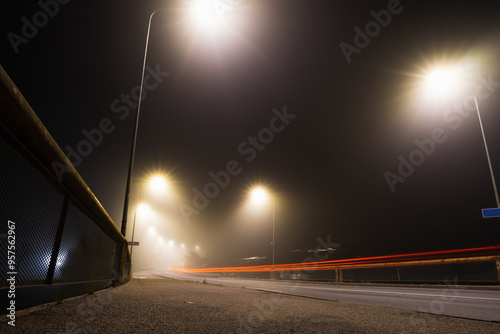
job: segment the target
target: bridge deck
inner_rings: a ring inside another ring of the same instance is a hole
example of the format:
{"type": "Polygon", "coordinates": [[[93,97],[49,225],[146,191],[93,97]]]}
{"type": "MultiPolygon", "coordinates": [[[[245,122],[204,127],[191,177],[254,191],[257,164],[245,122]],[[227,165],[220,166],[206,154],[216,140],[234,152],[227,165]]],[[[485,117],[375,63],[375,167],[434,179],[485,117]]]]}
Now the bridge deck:
{"type": "Polygon", "coordinates": [[[422,332],[443,333],[500,333],[500,324],[471,320],[379,307],[290,296],[247,289],[206,284],[181,281],[146,275],[135,277],[125,285],[58,303],[16,313],[15,329],[2,319],[2,332],[7,333],[171,333],[374,333],[418,333],[422,332]]]}

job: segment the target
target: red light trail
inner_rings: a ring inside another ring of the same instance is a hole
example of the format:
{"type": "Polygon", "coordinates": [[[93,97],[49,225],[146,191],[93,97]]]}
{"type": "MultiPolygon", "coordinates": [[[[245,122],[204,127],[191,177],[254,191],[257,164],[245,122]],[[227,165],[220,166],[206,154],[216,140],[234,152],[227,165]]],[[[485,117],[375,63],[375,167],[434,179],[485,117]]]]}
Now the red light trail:
{"type": "Polygon", "coordinates": [[[454,260],[458,262],[463,261],[482,261],[490,259],[493,255],[500,255],[500,246],[492,246],[488,247],[472,248],[465,249],[427,252],[413,253],[383,256],[367,257],[352,259],[343,259],[326,261],[284,264],[251,266],[233,267],[201,268],[171,268],[172,270],[193,273],[210,273],[233,272],[254,272],[277,271],[301,271],[326,270],[362,268],[382,266],[408,265],[417,264],[427,264],[441,262],[450,262],[454,260]]]}

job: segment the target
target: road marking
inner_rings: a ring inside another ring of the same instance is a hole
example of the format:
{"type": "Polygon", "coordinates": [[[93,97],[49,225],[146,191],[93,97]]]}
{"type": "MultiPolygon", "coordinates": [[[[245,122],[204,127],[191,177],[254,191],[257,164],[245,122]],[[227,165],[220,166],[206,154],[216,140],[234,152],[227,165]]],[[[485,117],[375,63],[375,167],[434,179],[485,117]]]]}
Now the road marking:
{"type": "MultiPolygon", "coordinates": [[[[349,292],[354,292],[380,294],[406,295],[410,296],[431,297],[451,298],[472,299],[476,300],[499,301],[500,303],[500,299],[496,298],[477,297],[461,296],[460,295],[454,296],[427,294],[404,292],[382,291],[367,290],[355,289],[343,289],[327,287],[319,287],[297,284],[299,285],[293,285],[292,288],[301,287],[305,289],[315,290],[313,289],[332,291],[336,291],[348,293],[349,292]]],[[[265,282],[268,286],[256,284],[256,282],[250,281],[246,281],[240,282],[231,280],[217,279],[213,279],[214,281],[223,282],[240,286],[252,286],[261,289],[275,289],[276,286],[286,287],[290,287],[290,283],[286,282],[265,282]]],[[[273,291],[276,292],[283,292],[281,291],[273,291]]],[[[456,289],[451,291],[457,291],[456,289]]]]}
{"type": "MultiPolygon", "coordinates": [[[[476,297],[462,296],[458,295],[454,296],[442,295],[428,294],[416,293],[404,292],[382,291],[369,290],[353,289],[343,289],[327,287],[316,287],[304,285],[299,284],[302,288],[314,290],[315,289],[331,291],[348,292],[373,293],[401,295],[415,296],[426,297],[432,297],[455,298],[468,299],[481,300],[496,301],[500,301],[500,299],[496,298],[476,297]]],[[[269,288],[273,289],[275,287],[266,286],[262,286],[253,282],[241,282],[241,285],[252,285],[258,288],[269,288]]],[[[281,285],[284,286],[289,286],[290,284],[282,282],[283,283],[276,283],[266,282],[267,284],[277,286],[281,285]]],[[[219,281],[240,285],[240,283],[234,281],[220,280],[216,280],[219,281]]],[[[450,290],[453,291],[458,291],[456,290],[450,290]]]]}
{"type": "MultiPolygon", "coordinates": [[[[476,297],[462,296],[458,295],[454,296],[441,295],[427,294],[414,293],[404,292],[382,291],[360,290],[350,289],[346,289],[324,288],[318,287],[315,289],[327,290],[331,291],[331,290],[347,292],[351,292],[374,293],[386,294],[407,295],[415,296],[432,297],[436,297],[453,298],[472,299],[479,300],[500,301],[500,299],[494,298],[476,297]]],[[[314,289],[314,286],[309,288],[314,289]]]]}

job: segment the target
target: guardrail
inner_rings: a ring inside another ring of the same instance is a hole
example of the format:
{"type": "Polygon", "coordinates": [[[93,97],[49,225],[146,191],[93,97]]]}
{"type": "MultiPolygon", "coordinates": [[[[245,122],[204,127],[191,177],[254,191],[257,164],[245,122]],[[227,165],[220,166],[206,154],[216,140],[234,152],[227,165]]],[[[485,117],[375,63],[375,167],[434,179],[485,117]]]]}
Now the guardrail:
{"type": "Polygon", "coordinates": [[[190,273],[217,273],[223,276],[262,278],[269,278],[339,282],[415,283],[435,283],[452,282],[456,284],[500,284],[500,246],[430,252],[371,257],[312,262],[284,264],[235,267],[203,268],[172,268],[175,270],[190,273]]]}
{"type": "MultiPolygon", "coordinates": [[[[0,170],[0,238],[1,242],[0,273],[0,299],[3,305],[10,305],[13,301],[18,309],[90,292],[127,281],[130,276],[130,259],[125,239],[107,213],[43,125],[3,68],[0,65],[0,159],[2,166],[0,170]]],[[[2,313],[6,313],[6,307],[2,307],[2,313]]]]}

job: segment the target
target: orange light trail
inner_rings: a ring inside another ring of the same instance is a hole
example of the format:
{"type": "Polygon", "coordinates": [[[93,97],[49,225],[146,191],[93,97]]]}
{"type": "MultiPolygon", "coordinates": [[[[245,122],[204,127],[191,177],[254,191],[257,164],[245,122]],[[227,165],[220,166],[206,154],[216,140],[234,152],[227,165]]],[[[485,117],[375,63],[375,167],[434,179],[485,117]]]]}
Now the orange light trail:
{"type": "Polygon", "coordinates": [[[413,253],[393,255],[369,257],[313,262],[284,264],[268,265],[233,267],[201,268],[182,268],[176,267],[171,269],[177,271],[192,273],[211,273],[234,272],[255,272],[278,271],[303,271],[363,268],[382,266],[410,265],[415,262],[426,261],[435,263],[439,260],[451,260],[449,259],[463,260],[466,258],[477,257],[483,260],[490,259],[485,256],[500,255],[500,246],[489,246],[491,247],[470,248],[466,249],[413,253]]]}

